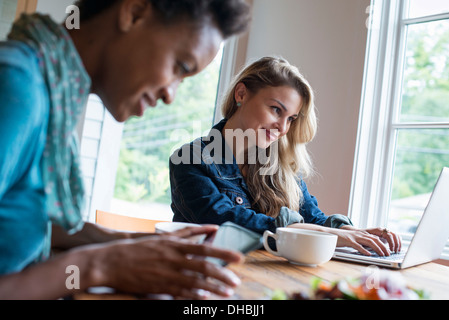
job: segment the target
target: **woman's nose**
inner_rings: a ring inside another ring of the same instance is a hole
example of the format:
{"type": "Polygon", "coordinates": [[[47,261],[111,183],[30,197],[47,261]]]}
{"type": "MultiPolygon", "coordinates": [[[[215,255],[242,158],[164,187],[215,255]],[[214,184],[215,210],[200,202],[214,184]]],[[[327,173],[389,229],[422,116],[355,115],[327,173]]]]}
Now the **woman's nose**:
{"type": "Polygon", "coordinates": [[[279,131],[280,135],[284,135],[288,129],[288,119],[281,118],[283,119],[279,119],[277,128],[279,131]]]}
{"type": "Polygon", "coordinates": [[[164,87],[161,89],[160,98],[165,104],[170,104],[174,101],[176,94],[176,92],[181,81],[180,80],[176,80],[169,85],[164,87]]]}

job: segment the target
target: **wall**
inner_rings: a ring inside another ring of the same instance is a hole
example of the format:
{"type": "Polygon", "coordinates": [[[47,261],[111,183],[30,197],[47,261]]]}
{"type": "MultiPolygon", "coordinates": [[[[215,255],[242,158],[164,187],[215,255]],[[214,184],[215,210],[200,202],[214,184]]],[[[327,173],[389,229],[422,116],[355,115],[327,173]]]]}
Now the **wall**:
{"type": "Polygon", "coordinates": [[[367,17],[366,8],[370,5],[370,0],[254,0],[253,11],[253,21],[249,36],[247,52],[247,61],[252,61],[265,55],[280,55],[299,67],[314,88],[319,120],[319,132],[309,148],[313,157],[317,175],[308,182],[309,191],[317,197],[321,208],[326,214],[339,213],[347,214],[349,200],[362,84],[367,31],[365,24],[367,17]]]}

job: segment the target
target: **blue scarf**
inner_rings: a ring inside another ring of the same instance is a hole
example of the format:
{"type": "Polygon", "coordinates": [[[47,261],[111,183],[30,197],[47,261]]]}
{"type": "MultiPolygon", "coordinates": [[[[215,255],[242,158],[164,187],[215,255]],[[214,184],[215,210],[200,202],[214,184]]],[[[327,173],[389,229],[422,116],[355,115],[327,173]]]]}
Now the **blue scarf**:
{"type": "Polygon", "coordinates": [[[14,25],[8,37],[9,39],[24,42],[35,50],[38,56],[40,69],[44,77],[48,91],[50,106],[50,113],[46,144],[42,162],[42,170],[46,196],[46,208],[50,221],[61,226],[71,234],[81,229],[83,225],[82,213],[84,208],[84,189],[82,176],[79,163],[79,153],[77,137],[75,130],[86,103],[90,90],[91,80],[85,69],[74,45],[67,31],[48,17],[40,14],[22,15],[14,25]]]}

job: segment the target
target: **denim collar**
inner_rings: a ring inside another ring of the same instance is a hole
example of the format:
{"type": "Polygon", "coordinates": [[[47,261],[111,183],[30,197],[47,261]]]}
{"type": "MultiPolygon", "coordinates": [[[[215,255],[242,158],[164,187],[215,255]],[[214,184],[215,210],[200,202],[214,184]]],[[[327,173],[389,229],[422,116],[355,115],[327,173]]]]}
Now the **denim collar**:
{"type": "Polygon", "coordinates": [[[235,158],[233,154],[221,133],[228,119],[224,119],[220,121],[220,122],[213,126],[208,136],[203,141],[206,147],[214,140],[209,138],[212,135],[217,138],[217,130],[220,134],[219,135],[221,139],[221,156],[219,156],[218,161],[212,161],[216,168],[221,178],[226,179],[232,179],[241,178],[246,188],[244,180],[235,158]],[[215,130],[214,134],[211,133],[215,130]]]}

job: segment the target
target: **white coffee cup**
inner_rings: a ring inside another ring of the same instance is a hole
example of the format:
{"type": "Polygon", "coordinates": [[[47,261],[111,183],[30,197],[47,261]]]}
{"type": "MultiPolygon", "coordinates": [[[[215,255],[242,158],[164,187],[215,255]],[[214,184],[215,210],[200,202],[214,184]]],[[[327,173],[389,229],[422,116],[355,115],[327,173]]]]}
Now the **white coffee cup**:
{"type": "MultiPolygon", "coordinates": [[[[172,232],[183,229],[189,227],[199,227],[202,225],[198,224],[182,222],[160,222],[155,225],[155,229],[157,233],[161,233],[172,232]]],[[[190,240],[194,242],[199,243],[203,242],[207,235],[203,234],[199,234],[199,235],[192,236],[188,238],[190,240]]]]}
{"type": "Polygon", "coordinates": [[[337,235],[318,231],[309,230],[294,228],[277,228],[275,234],[267,230],[263,233],[263,243],[266,250],[274,255],[284,257],[291,263],[308,266],[316,266],[325,263],[331,259],[335,250],[337,242],[337,235]],[[275,240],[277,251],[272,250],[268,244],[268,240],[269,236],[275,240]]]}

